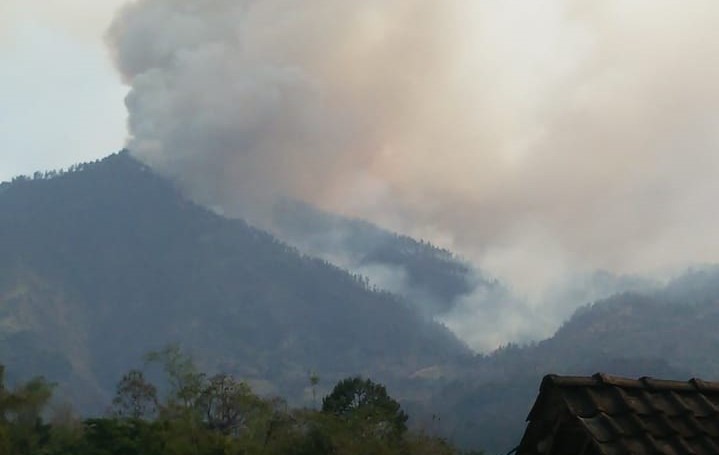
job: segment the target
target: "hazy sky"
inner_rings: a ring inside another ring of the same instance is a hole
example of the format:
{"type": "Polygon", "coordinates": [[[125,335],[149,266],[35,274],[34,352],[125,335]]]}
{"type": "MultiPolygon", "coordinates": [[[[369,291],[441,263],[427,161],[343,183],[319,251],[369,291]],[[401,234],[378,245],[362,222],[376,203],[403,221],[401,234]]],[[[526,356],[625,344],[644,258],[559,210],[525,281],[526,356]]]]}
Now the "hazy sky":
{"type": "MultiPolygon", "coordinates": [[[[139,0],[116,16],[107,39],[124,88],[113,69],[102,38],[118,2],[90,0],[0,0],[0,146],[0,178],[102,156],[121,148],[127,135],[132,152],[161,171],[178,178],[196,199],[245,216],[259,216],[275,195],[292,195],[330,210],[361,217],[458,251],[526,295],[540,296],[571,272],[602,268],[620,272],[641,272],[719,259],[719,216],[715,215],[719,184],[719,3],[714,0],[362,0],[139,0]]],[[[532,323],[525,307],[499,315],[494,326],[522,332],[532,323]]]]}
{"type": "Polygon", "coordinates": [[[7,180],[18,174],[67,166],[77,162],[97,159],[123,147],[126,136],[126,111],[122,101],[128,89],[122,85],[108,55],[103,36],[117,7],[124,2],[117,0],[0,0],[0,180],[7,180]]]}

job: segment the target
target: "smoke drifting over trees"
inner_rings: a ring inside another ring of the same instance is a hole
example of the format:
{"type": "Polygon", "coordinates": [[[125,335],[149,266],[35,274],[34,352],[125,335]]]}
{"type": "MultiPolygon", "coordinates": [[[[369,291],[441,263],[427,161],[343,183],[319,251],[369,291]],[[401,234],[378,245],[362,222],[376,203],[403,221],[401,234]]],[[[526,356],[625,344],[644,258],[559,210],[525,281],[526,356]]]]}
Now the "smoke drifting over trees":
{"type": "Polygon", "coordinates": [[[708,0],[687,3],[666,0],[552,1],[543,2],[450,0],[342,1],[137,0],[119,12],[107,36],[118,68],[131,89],[127,102],[131,138],[128,145],[137,157],[179,180],[196,200],[260,221],[276,197],[289,195],[332,211],[359,217],[453,248],[527,295],[540,296],[569,272],[604,268],[620,272],[639,272],[696,261],[714,261],[719,255],[719,243],[711,241],[719,225],[712,202],[719,189],[718,125],[719,77],[718,3],[708,0]]]}

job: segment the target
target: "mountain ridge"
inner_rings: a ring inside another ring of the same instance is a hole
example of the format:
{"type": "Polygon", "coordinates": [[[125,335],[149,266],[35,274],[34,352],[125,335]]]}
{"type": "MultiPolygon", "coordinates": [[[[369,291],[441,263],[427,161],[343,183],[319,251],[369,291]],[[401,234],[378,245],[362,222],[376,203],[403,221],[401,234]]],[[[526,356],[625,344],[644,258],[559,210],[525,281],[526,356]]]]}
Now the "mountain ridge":
{"type": "MultiPolygon", "coordinates": [[[[178,340],[204,357],[214,350],[211,368],[221,366],[250,379],[272,379],[272,390],[285,390],[296,397],[303,392],[307,370],[318,370],[328,381],[359,372],[385,378],[389,383],[446,358],[469,356],[469,350],[446,329],[417,314],[399,297],[369,288],[361,277],[353,276],[323,260],[304,256],[275,238],[238,220],[224,218],[181,197],[171,184],[123,152],[52,178],[18,179],[0,191],[1,271],[19,281],[0,290],[6,302],[3,321],[13,320],[24,309],[46,299],[70,314],[82,314],[85,321],[75,321],[79,335],[90,346],[84,368],[92,371],[106,393],[124,370],[139,362],[144,352],[178,340]],[[27,288],[23,298],[8,298],[19,285],[27,288]],[[63,296],[48,300],[42,293],[63,296]]],[[[15,331],[10,339],[16,348],[8,348],[0,360],[7,363],[9,352],[22,352],[21,337],[44,340],[43,348],[50,351],[59,344],[48,339],[53,321],[28,322],[25,331],[15,331]]],[[[28,368],[10,368],[29,374],[28,368]]],[[[31,357],[39,358],[40,345],[31,357]]],[[[78,359],[66,359],[71,366],[78,359]]]]}

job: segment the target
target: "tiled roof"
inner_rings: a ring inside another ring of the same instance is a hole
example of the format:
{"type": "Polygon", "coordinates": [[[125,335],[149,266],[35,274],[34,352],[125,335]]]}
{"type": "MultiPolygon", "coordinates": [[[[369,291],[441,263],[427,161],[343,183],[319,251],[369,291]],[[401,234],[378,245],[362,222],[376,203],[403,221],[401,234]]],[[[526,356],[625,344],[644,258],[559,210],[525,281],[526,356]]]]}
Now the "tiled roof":
{"type": "Polygon", "coordinates": [[[687,381],[670,381],[647,378],[627,379],[598,373],[591,377],[579,377],[548,375],[543,379],[538,398],[528,417],[529,424],[517,452],[519,455],[560,454],[570,453],[612,455],[617,454],[719,454],[719,383],[694,379],[687,381]]]}

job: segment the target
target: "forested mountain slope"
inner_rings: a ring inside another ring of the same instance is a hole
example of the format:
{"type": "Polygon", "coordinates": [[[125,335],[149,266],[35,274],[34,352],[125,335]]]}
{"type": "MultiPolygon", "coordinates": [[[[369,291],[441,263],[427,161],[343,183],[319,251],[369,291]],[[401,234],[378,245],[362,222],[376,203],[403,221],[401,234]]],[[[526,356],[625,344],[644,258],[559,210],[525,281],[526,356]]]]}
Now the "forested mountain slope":
{"type": "Polygon", "coordinates": [[[436,247],[430,243],[388,231],[364,220],[349,218],[322,211],[298,201],[283,200],[274,207],[273,229],[279,237],[311,255],[320,257],[367,277],[379,287],[404,296],[428,316],[440,316],[451,310],[460,298],[481,289],[483,293],[509,298],[507,290],[497,281],[488,277],[470,264],[447,250],[436,247]]]}
{"type": "Polygon", "coordinates": [[[252,381],[263,392],[282,392],[299,400],[308,383],[308,371],[316,371],[327,388],[339,378],[352,374],[365,374],[391,385],[402,381],[418,370],[468,355],[468,349],[443,327],[428,321],[397,296],[369,289],[364,281],[322,260],[306,257],[269,235],[238,220],[225,219],[183,198],[172,185],[132,158],[126,151],[95,163],[79,166],[70,172],[16,179],[0,186],[0,361],[22,377],[41,373],[60,384],[88,410],[105,404],[120,374],[140,363],[144,352],[178,342],[209,370],[221,369],[252,381]]]}

